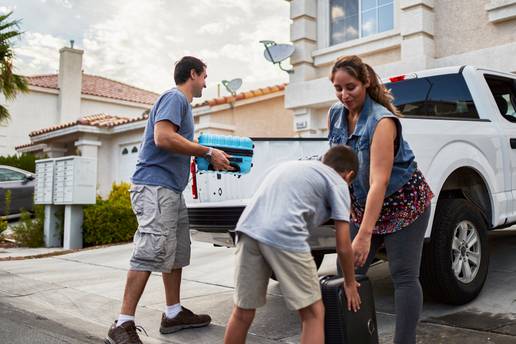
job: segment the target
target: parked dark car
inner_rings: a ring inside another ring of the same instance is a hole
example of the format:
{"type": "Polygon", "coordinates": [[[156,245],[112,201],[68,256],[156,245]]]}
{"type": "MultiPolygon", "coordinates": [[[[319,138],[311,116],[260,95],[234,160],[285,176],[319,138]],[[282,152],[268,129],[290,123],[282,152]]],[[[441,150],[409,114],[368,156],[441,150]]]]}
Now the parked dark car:
{"type": "Polygon", "coordinates": [[[13,167],[4,165],[0,165],[0,216],[6,216],[6,193],[9,189],[11,192],[11,201],[9,209],[9,217],[14,217],[22,211],[22,210],[33,211],[34,180],[35,176],[33,173],[13,167]]]}

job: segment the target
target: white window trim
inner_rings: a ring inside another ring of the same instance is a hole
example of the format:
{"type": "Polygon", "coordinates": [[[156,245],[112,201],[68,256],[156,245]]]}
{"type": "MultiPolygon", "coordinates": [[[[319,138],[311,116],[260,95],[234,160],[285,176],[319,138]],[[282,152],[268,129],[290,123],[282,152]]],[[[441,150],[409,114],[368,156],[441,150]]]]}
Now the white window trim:
{"type": "MultiPolygon", "coordinates": [[[[330,0],[321,0],[317,2],[317,33],[318,51],[326,48],[337,47],[344,45],[350,44],[354,46],[366,42],[370,39],[376,40],[376,36],[382,36],[385,34],[391,33],[399,31],[398,25],[399,19],[398,20],[399,12],[398,10],[399,6],[399,0],[393,0],[393,7],[394,11],[393,16],[393,29],[379,33],[374,34],[364,37],[360,37],[356,39],[344,42],[334,45],[330,45],[330,0]]],[[[360,6],[359,8],[359,36],[362,29],[361,26],[361,19],[360,6]]]]}
{"type": "Polygon", "coordinates": [[[491,0],[485,7],[488,14],[488,18],[490,22],[496,23],[516,18],[516,0],[491,0]]]}
{"type": "Polygon", "coordinates": [[[312,55],[314,59],[314,65],[319,66],[334,62],[336,58],[342,55],[342,51],[346,49],[346,55],[365,55],[386,50],[392,49],[396,47],[400,47],[402,42],[402,37],[399,29],[392,30],[358,39],[345,42],[332,46],[314,51],[312,55]]]}

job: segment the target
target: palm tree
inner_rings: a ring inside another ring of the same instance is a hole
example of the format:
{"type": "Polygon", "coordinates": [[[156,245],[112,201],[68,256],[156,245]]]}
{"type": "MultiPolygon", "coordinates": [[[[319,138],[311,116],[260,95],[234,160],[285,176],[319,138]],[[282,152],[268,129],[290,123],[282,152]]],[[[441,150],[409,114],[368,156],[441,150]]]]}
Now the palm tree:
{"type": "MultiPolygon", "coordinates": [[[[0,15],[0,91],[4,96],[6,100],[13,100],[19,92],[28,92],[28,84],[26,79],[22,76],[14,74],[12,60],[13,62],[14,54],[12,45],[12,39],[21,37],[22,32],[19,31],[19,20],[11,20],[8,18],[12,15],[12,11],[8,13],[0,15]]],[[[11,118],[7,108],[1,105],[0,106],[0,122],[3,122],[11,118]]]]}

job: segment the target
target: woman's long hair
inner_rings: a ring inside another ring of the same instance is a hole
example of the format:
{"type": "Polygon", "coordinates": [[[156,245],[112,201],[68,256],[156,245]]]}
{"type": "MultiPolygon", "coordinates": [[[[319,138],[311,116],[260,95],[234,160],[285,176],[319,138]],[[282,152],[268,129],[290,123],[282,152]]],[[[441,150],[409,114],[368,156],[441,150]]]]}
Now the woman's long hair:
{"type": "Polygon", "coordinates": [[[393,97],[390,91],[385,87],[372,67],[365,63],[357,55],[352,55],[350,56],[344,56],[337,59],[331,71],[330,79],[333,83],[335,73],[339,70],[343,70],[364,84],[370,83],[367,89],[368,95],[375,101],[383,106],[397,116],[401,115],[399,111],[393,103],[393,97]]]}

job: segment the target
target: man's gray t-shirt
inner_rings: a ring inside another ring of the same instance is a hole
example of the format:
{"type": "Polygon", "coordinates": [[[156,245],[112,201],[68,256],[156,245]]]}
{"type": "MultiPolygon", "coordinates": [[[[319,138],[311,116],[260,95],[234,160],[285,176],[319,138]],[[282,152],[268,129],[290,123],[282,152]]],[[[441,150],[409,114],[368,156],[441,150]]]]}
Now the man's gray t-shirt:
{"type": "Polygon", "coordinates": [[[348,186],[339,174],[332,168],[318,161],[288,161],[277,166],[269,172],[245,209],[235,229],[265,244],[289,251],[300,252],[310,252],[310,247],[306,241],[312,231],[330,219],[349,222],[350,200],[348,186]]]}
{"type": "Polygon", "coordinates": [[[150,111],[149,118],[145,129],[143,141],[141,145],[135,172],[132,177],[132,183],[149,185],[162,186],[179,193],[183,192],[188,182],[190,170],[190,156],[176,153],[166,150],[158,148],[154,142],[154,128],[156,123],[160,121],[167,121],[179,127],[177,133],[189,140],[193,140],[194,132],[194,125],[191,106],[186,97],[180,90],[174,88],[167,91],[160,96],[150,111]]]}

